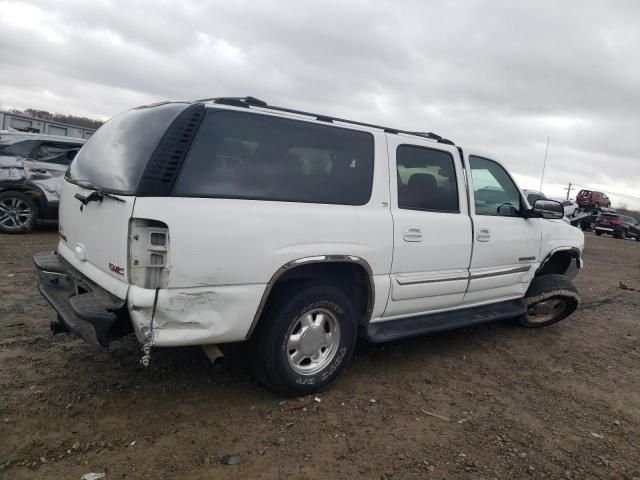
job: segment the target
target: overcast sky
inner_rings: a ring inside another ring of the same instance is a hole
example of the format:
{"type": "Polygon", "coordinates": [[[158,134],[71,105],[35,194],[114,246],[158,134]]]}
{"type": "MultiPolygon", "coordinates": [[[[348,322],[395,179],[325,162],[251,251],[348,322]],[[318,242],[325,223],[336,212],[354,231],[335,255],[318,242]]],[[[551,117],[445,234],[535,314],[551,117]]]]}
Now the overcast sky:
{"type": "Polygon", "coordinates": [[[19,2],[0,0],[0,108],[34,108],[105,119],[132,106],[163,100],[253,95],[270,103],[410,129],[437,132],[464,146],[477,147],[495,154],[515,174],[522,188],[538,189],[547,138],[551,138],[543,191],[549,195],[563,195],[567,183],[606,191],[614,201],[640,209],[640,1],[406,1],[207,1],[77,1],[63,0],[19,2]]]}

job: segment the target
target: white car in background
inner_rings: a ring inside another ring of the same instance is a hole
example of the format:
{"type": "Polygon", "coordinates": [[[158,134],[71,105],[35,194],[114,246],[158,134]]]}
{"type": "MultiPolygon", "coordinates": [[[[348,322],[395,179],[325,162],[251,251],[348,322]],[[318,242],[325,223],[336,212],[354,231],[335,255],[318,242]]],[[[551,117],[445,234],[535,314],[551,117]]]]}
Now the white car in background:
{"type": "Polygon", "coordinates": [[[562,204],[564,208],[564,212],[566,217],[574,217],[577,215],[579,208],[578,204],[573,200],[569,200],[558,197],[552,197],[550,198],[557,201],[562,204]]]}

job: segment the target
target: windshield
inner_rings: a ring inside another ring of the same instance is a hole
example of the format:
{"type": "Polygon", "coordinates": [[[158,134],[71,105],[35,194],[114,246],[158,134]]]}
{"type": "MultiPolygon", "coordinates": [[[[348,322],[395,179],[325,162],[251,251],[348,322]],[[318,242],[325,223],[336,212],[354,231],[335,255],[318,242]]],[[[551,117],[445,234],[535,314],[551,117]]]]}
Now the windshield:
{"type": "Polygon", "coordinates": [[[88,182],[106,191],[123,194],[134,194],[147,163],[167,128],[182,110],[188,105],[184,103],[168,103],[157,106],[133,109],[113,117],[93,134],[77,155],[68,172],[67,177],[70,181],[79,183],[88,182]]]}

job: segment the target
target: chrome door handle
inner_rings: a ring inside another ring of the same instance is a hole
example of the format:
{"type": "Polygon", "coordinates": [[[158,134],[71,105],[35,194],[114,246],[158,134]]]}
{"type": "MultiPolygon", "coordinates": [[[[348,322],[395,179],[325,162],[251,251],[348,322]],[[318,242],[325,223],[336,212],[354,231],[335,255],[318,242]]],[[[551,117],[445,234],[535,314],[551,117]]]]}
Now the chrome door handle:
{"type": "Polygon", "coordinates": [[[406,227],[403,231],[403,239],[408,242],[420,242],[422,239],[422,233],[420,229],[416,227],[406,227]]]}
{"type": "Polygon", "coordinates": [[[487,228],[480,228],[477,233],[476,237],[479,242],[487,242],[491,239],[490,230],[487,228]]]}

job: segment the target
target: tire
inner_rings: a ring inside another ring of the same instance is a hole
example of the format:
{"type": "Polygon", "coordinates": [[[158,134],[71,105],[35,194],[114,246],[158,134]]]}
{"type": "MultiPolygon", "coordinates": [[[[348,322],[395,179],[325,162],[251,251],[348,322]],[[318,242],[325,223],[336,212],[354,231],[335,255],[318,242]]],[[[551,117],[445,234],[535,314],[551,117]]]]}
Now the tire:
{"type": "Polygon", "coordinates": [[[38,208],[35,202],[23,193],[14,191],[7,191],[0,193],[0,232],[4,233],[15,234],[27,233],[31,230],[38,216],[38,208]]]}
{"type": "Polygon", "coordinates": [[[595,230],[595,234],[596,236],[600,236],[604,233],[603,232],[595,230]]]}
{"type": "Polygon", "coordinates": [[[528,312],[520,318],[520,325],[529,328],[537,328],[547,326],[556,323],[572,314],[578,307],[580,300],[578,292],[572,280],[564,275],[554,274],[535,276],[528,289],[525,297],[528,305],[528,312]]]}
{"type": "Polygon", "coordinates": [[[257,378],[278,394],[289,397],[306,395],[320,391],[328,387],[338,376],[350,359],[354,351],[357,334],[357,325],[355,309],[352,302],[342,290],[331,286],[309,284],[291,295],[283,291],[268,308],[259,323],[254,336],[252,367],[257,378]]]}

